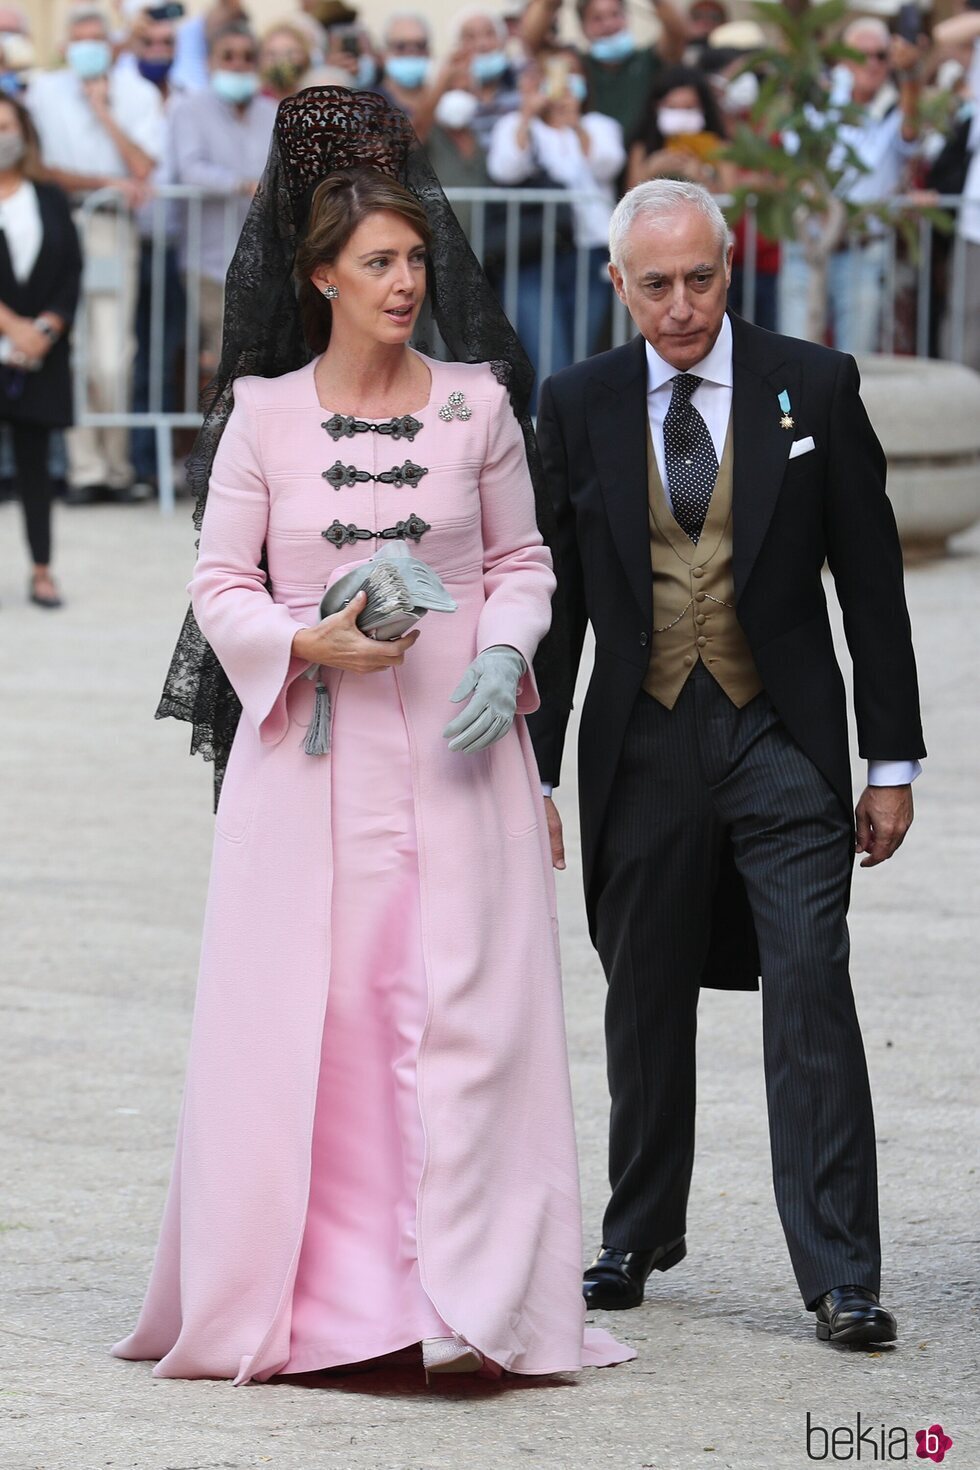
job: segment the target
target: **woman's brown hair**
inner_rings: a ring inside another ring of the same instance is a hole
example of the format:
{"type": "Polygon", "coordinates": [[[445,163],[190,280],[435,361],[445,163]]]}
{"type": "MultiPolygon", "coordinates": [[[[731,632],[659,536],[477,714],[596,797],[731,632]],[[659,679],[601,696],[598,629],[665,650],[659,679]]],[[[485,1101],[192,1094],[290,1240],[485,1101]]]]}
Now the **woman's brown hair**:
{"type": "Polygon", "coordinates": [[[24,177],[36,181],[46,178],[46,172],[42,164],[39,137],[32,116],[24,105],[16,97],[0,92],[0,105],[6,105],[11,108],[17,119],[21,135],[25,143],[25,152],[20,164],[20,171],[24,177]]]}
{"type": "Polygon", "coordinates": [[[305,338],[312,352],[322,352],[330,341],[331,307],[309,278],[318,266],[332,264],[360,224],[371,214],[384,210],[400,215],[415,229],[427,247],[431,241],[431,229],[422,205],[409,190],[381,171],[369,167],[333,172],[317,185],[313,194],[306,231],[296,251],[294,274],[298,284],[298,304],[305,338]]]}

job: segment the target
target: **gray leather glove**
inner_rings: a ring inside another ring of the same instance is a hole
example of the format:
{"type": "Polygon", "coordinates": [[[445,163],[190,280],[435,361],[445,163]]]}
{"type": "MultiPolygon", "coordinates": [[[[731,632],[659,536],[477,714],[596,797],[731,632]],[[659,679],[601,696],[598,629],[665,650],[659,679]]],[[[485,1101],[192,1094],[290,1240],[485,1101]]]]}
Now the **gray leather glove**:
{"type": "Polygon", "coordinates": [[[486,650],[473,661],[450,698],[453,703],[459,703],[468,696],[473,695],[465,709],[449,723],[443,733],[453,751],[472,752],[482,750],[503,737],[513,724],[516,711],[518,683],[526,672],[526,663],[516,649],[505,645],[497,645],[486,650]]]}

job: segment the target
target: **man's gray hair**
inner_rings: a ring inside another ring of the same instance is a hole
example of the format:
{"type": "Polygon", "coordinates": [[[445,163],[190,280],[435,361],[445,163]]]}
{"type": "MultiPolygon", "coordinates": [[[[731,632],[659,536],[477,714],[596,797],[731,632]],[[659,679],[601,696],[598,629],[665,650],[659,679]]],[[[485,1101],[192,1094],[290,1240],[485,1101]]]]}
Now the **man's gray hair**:
{"type": "Polygon", "coordinates": [[[623,254],[626,237],[637,219],[650,217],[657,220],[673,216],[687,210],[694,210],[709,220],[714,228],[721,251],[727,250],[731,240],[729,228],[717,203],[709,191],[699,184],[682,180],[656,179],[638,185],[624,195],[614,211],[609,225],[609,245],[611,262],[621,271],[623,267],[623,254]]]}
{"type": "Polygon", "coordinates": [[[66,30],[69,31],[77,25],[94,21],[101,24],[104,34],[108,39],[111,29],[111,23],[108,13],[101,5],[93,3],[76,3],[70,7],[66,17],[66,30]]]}
{"type": "Polygon", "coordinates": [[[854,19],[847,25],[842,34],[842,40],[844,45],[858,49],[854,44],[855,37],[864,34],[873,34],[879,45],[886,49],[890,47],[891,41],[891,34],[887,25],[882,19],[874,16],[862,16],[854,19]]]}
{"type": "Polygon", "coordinates": [[[383,44],[387,46],[390,33],[393,26],[400,22],[409,22],[418,25],[424,33],[427,42],[431,47],[432,37],[432,28],[430,22],[426,16],[420,12],[405,9],[393,12],[387,18],[382,37],[383,44]]]}
{"type": "Polygon", "coordinates": [[[490,5],[474,3],[457,12],[454,18],[452,29],[453,45],[457,44],[461,31],[468,21],[479,17],[488,19],[494,27],[501,46],[505,45],[507,38],[507,29],[502,15],[490,5]]]}

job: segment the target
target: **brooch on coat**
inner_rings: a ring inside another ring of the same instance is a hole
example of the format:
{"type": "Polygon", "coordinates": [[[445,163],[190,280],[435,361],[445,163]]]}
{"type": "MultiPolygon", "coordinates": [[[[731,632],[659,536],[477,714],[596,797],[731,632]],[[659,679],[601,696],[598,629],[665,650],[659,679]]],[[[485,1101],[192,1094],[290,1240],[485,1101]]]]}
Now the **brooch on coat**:
{"type": "Polygon", "coordinates": [[[470,420],[473,410],[465,403],[465,395],[459,391],[454,391],[448,397],[447,403],[438,409],[438,417],[443,421],[448,423],[457,418],[462,421],[470,420]]]}

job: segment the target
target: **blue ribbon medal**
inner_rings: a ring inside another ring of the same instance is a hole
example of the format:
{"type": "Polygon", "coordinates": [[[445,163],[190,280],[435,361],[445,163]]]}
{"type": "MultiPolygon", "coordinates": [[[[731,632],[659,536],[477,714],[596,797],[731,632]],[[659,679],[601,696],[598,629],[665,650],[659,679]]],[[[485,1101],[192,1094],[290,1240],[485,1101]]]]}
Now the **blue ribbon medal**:
{"type": "Polygon", "coordinates": [[[784,389],[778,395],[778,403],[782,412],[782,416],[780,422],[780,427],[787,430],[792,430],[794,427],[794,420],[791,414],[791,404],[788,392],[784,389]]]}

